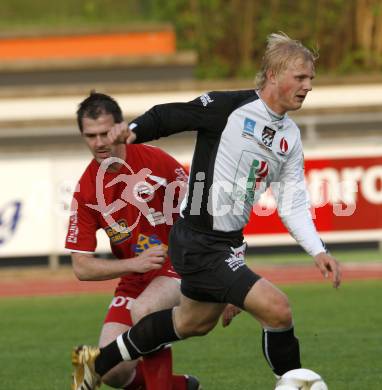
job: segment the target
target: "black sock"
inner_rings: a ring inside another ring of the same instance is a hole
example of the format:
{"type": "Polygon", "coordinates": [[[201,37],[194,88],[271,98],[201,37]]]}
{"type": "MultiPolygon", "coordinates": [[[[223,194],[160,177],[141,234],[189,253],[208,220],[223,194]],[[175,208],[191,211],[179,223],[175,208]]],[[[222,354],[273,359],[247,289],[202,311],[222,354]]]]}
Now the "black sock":
{"type": "Polygon", "coordinates": [[[118,364],[123,361],[123,359],[116,341],[115,341],[100,349],[100,355],[96,358],[95,363],[95,370],[101,377],[106,374],[109,370],[118,364]]]}
{"type": "Polygon", "coordinates": [[[149,354],[160,349],[165,345],[180,339],[175,332],[172,316],[172,309],[162,310],[148,315],[142,319],[119,339],[119,343],[122,344],[123,351],[120,350],[117,340],[113,342],[104,348],[101,348],[101,352],[95,362],[95,371],[102,376],[112,368],[124,360],[135,360],[141,356],[149,354]],[[124,353],[125,358],[122,357],[124,353]]]}
{"type": "Polygon", "coordinates": [[[264,356],[271,367],[275,374],[280,376],[290,370],[294,369],[301,368],[299,345],[298,339],[294,335],[294,328],[292,328],[284,331],[270,330],[263,329],[263,336],[262,343],[264,356]]]}

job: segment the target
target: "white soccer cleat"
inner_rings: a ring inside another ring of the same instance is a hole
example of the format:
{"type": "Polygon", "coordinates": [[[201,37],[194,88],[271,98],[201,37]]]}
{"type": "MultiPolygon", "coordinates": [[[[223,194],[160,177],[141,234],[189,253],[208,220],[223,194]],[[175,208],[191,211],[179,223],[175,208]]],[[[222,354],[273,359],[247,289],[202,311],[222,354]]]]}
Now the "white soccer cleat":
{"type": "Polygon", "coordinates": [[[328,390],[327,386],[322,379],[321,376],[311,370],[301,368],[289,371],[282,376],[278,381],[276,385],[275,390],[328,390]]]}
{"type": "Polygon", "coordinates": [[[303,368],[299,368],[301,369],[297,369],[291,370],[284,374],[281,378],[284,379],[289,379],[302,381],[311,382],[317,381],[322,379],[320,375],[311,370],[303,368]]]}
{"type": "Polygon", "coordinates": [[[290,385],[285,384],[283,385],[277,386],[276,389],[279,390],[294,390],[299,389],[298,387],[290,385]]]}
{"type": "Polygon", "coordinates": [[[72,377],[72,390],[95,390],[99,388],[101,384],[101,380],[99,375],[95,371],[94,365],[95,361],[100,352],[99,348],[83,345],[74,348],[72,352],[72,363],[74,371],[72,377]]]}
{"type": "Polygon", "coordinates": [[[325,382],[321,379],[320,381],[314,382],[310,388],[310,390],[328,390],[328,388],[325,382]]]}

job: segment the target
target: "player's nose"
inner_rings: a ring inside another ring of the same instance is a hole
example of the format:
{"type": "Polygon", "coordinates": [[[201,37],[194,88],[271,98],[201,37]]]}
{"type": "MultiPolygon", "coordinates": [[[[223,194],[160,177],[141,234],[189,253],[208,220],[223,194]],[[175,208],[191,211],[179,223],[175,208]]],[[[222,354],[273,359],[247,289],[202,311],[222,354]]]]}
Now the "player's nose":
{"type": "Polygon", "coordinates": [[[306,78],[304,81],[304,85],[303,87],[306,92],[308,92],[312,90],[312,80],[310,78],[306,78]]]}
{"type": "Polygon", "coordinates": [[[97,147],[105,145],[105,143],[103,137],[101,135],[97,135],[95,138],[95,144],[97,147]]]}

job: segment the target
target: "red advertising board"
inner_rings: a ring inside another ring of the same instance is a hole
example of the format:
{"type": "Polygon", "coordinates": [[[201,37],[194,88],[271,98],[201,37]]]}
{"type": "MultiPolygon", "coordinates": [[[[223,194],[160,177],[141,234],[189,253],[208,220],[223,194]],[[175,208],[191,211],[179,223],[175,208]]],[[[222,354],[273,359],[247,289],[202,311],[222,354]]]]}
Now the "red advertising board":
{"type": "MultiPolygon", "coordinates": [[[[347,241],[346,236],[352,239],[374,239],[382,242],[382,154],[369,153],[362,156],[358,155],[354,157],[348,156],[340,157],[331,152],[331,157],[305,158],[305,176],[312,206],[312,213],[317,229],[326,236],[336,233],[344,233],[340,241],[347,241]],[[359,237],[349,234],[359,232],[359,237]],[[370,236],[361,233],[372,232],[370,236]]],[[[277,214],[274,201],[266,194],[265,198],[260,201],[260,205],[254,207],[250,220],[245,230],[246,238],[257,237],[257,242],[262,243],[261,237],[279,236],[288,234],[277,214]]]]}

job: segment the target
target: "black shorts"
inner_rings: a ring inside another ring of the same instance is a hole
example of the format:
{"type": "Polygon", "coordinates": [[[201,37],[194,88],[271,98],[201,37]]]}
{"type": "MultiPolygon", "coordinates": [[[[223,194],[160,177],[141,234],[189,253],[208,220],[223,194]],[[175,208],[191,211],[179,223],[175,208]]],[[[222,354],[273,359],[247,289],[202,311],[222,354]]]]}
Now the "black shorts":
{"type": "Polygon", "coordinates": [[[243,309],[244,300],[250,289],[261,277],[248,268],[244,262],[245,244],[242,237],[229,238],[196,231],[191,227],[180,217],[171,230],[169,246],[169,254],[175,270],[182,277],[181,286],[182,294],[191,299],[199,301],[223,303],[231,303],[243,309]]]}

